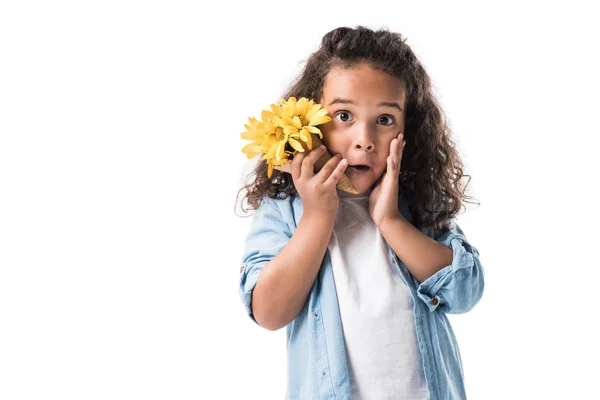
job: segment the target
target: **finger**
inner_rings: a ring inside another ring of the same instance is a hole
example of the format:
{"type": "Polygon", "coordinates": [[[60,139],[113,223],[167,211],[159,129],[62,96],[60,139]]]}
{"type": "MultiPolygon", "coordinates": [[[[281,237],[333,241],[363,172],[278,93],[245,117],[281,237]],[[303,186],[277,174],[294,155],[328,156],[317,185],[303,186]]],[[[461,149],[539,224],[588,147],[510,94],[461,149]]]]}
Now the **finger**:
{"type": "Polygon", "coordinates": [[[323,145],[310,151],[306,157],[302,160],[301,175],[305,178],[309,178],[314,176],[314,166],[317,160],[324,154],[326,147],[323,145]]]}
{"type": "Polygon", "coordinates": [[[401,164],[402,156],[406,141],[403,140],[403,134],[399,132],[397,138],[393,139],[391,144],[390,155],[392,158],[392,162],[394,170],[399,169],[401,164]]]}
{"type": "Polygon", "coordinates": [[[400,145],[398,139],[393,139],[391,146],[391,150],[389,155],[387,159],[387,167],[384,178],[384,181],[390,181],[391,184],[394,184],[399,178],[399,170],[400,162],[398,157],[400,145]]]}
{"type": "Polygon", "coordinates": [[[324,183],[324,185],[333,186],[334,188],[341,179],[348,165],[348,161],[346,159],[342,159],[337,165],[336,167],[324,183]]]}
{"type": "Polygon", "coordinates": [[[302,161],[306,155],[306,151],[304,152],[298,152],[294,157],[291,164],[292,176],[294,180],[296,180],[300,179],[301,173],[301,169],[302,161]]]}
{"type": "Polygon", "coordinates": [[[400,166],[404,149],[406,145],[406,140],[404,140],[404,135],[401,133],[399,136],[399,140],[398,157],[398,166],[400,166]]]}
{"type": "Polygon", "coordinates": [[[326,181],[327,179],[336,168],[342,159],[341,155],[336,154],[326,162],[326,163],[316,175],[318,181],[322,183],[326,181]]]}
{"type": "Polygon", "coordinates": [[[394,161],[394,157],[390,154],[388,158],[388,165],[387,170],[386,170],[384,179],[387,180],[391,179],[392,181],[398,178],[399,172],[397,166],[394,161]]]}
{"type": "Polygon", "coordinates": [[[398,145],[398,140],[399,139],[395,138],[391,141],[390,146],[390,152],[388,158],[388,170],[394,170],[396,167],[398,159],[399,146],[398,145]]]}
{"type": "Polygon", "coordinates": [[[398,156],[397,165],[398,170],[400,170],[403,156],[403,152],[405,148],[406,144],[406,143],[404,140],[399,146],[399,152],[398,156]]]}

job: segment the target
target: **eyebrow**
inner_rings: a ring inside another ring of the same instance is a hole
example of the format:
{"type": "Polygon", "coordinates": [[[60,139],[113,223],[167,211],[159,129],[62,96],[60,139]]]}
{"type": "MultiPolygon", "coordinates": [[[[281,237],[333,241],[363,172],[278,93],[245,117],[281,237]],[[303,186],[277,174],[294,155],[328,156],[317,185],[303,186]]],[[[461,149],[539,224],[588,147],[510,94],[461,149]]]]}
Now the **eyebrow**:
{"type": "MultiPolygon", "coordinates": [[[[401,112],[403,111],[399,104],[395,102],[382,102],[377,105],[379,107],[383,106],[388,107],[392,107],[396,108],[401,112]]],[[[334,104],[355,104],[350,100],[348,100],[336,98],[332,102],[328,104],[330,106],[334,104]]]]}

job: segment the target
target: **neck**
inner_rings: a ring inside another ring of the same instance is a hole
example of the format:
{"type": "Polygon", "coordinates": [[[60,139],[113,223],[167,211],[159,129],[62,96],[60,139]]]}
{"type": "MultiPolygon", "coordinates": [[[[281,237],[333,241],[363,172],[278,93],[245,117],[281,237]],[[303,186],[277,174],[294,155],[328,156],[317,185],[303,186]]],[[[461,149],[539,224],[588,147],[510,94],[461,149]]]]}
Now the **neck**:
{"type": "Polygon", "coordinates": [[[372,192],[373,188],[370,188],[365,191],[361,193],[357,194],[354,194],[346,192],[341,190],[337,190],[338,196],[341,198],[368,198],[372,192]]]}

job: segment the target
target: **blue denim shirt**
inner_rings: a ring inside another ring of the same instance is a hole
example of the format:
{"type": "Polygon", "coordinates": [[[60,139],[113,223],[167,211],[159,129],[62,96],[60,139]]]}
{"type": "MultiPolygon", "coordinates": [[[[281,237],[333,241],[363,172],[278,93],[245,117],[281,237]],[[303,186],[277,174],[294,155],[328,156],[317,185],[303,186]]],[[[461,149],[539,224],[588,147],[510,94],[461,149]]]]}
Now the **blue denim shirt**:
{"type": "MultiPolygon", "coordinates": [[[[445,267],[422,283],[413,278],[407,268],[388,245],[389,250],[402,278],[410,289],[412,296],[417,340],[423,360],[423,367],[430,395],[432,400],[466,399],[460,352],[446,313],[466,313],[480,300],[484,287],[484,274],[477,250],[467,240],[463,232],[452,217],[449,228],[441,231],[422,227],[421,232],[453,249],[453,263],[445,267]]],[[[332,267],[328,251],[326,251],[322,264],[303,308],[294,320],[287,325],[287,388],[286,399],[317,400],[341,399],[350,400],[351,390],[342,327],[332,267]]],[[[299,197],[292,195],[285,199],[265,197],[260,206],[255,212],[245,242],[240,279],[239,294],[249,316],[256,322],[252,314],[251,297],[261,269],[281,251],[293,235],[303,213],[302,203],[299,197]]],[[[412,221],[404,196],[400,196],[399,207],[402,216],[412,221]]]]}

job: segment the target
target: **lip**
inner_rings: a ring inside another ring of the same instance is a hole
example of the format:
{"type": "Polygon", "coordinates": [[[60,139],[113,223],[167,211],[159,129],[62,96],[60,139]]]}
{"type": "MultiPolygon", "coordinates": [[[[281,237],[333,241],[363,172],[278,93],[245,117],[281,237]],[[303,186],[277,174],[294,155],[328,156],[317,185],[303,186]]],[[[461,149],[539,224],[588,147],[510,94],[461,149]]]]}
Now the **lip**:
{"type": "MultiPolygon", "coordinates": [[[[352,167],[354,166],[349,166],[346,170],[347,172],[351,172],[353,174],[361,175],[366,173],[370,171],[371,169],[370,165],[369,167],[365,169],[357,169],[352,167]]],[[[356,164],[359,165],[365,165],[363,164],[356,164]]]]}
{"type": "Polygon", "coordinates": [[[349,163],[349,166],[354,166],[361,165],[366,166],[370,168],[372,168],[372,167],[371,163],[364,161],[356,161],[358,162],[349,163]]]}

